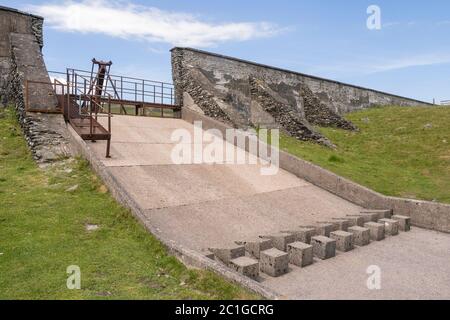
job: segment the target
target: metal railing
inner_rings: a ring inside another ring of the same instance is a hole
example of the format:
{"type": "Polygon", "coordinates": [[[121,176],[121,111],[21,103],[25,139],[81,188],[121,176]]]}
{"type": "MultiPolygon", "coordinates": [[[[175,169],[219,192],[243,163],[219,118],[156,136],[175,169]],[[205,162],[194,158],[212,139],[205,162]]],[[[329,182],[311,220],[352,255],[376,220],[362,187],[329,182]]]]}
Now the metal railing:
{"type": "MultiPolygon", "coordinates": [[[[156,104],[172,106],[176,104],[173,84],[151,80],[115,75],[108,75],[108,80],[112,85],[106,85],[103,89],[104,92],[119,100],[134,102],[144,104],[156,104]]],[[[49,74],[65,79],[72,91],[70,92],[73,94],[78,91],[78,88],[82,88],[87,93],[92,82],[91,75],[91,71],[87,71],[78,69],[73,69],[69,68],[66,73],[54,71],[49,71],[49,74]]]]}

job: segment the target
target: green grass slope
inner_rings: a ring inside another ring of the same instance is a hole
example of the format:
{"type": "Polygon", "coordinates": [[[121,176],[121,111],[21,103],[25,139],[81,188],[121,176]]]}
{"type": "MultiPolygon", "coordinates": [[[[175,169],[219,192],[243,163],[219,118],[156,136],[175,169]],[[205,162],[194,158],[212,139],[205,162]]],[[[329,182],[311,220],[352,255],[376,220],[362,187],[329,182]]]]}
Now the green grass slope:
{"type": "Polygon", "coordinates": [[[56,166],[43,170],[37,167],[31,157],[12,110],[0,110],[0,299],[242,299],[252,299],[257,297],[209,272],[189,270],[176,259],[168,255],[162,245],[139,224],[128,211],[116,203],[99,180],[90,170],[86,162],[66,160],[56,166]],[[68,290],[66,284],[68,276],[66,270],[71,264],[81,267],[81,290],[68,290]],[[88,224],[98,225],[99,229],[95,231],[85,230],[88,224]],[[71,192],[65,190],[75,186],[79,186],[71,192]]]}
{"type": "Polygon", "coordinates": [[[381,107],[351,113],[345,116],[360,128],[360,132],[352,132],[331,128],[317,128],[337,146],[337,150],[332,150],[313,143],[302,142],[287,136],[282,136],[280,142],[280,148],[286,151],[363,185],[386,195],[443,202],[450,203],[450,107],[445,107],[381,107]]]}

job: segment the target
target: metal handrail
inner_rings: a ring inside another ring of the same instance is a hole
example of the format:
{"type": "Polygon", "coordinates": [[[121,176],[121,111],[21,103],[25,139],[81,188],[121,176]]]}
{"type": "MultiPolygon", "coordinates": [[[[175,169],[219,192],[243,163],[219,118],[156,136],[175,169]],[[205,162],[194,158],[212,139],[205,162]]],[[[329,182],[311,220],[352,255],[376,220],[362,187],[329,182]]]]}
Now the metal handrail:
{"type": "MultiPolygon", "coordinates": [[[[113,75],[109,75],[108,79],[112,86],[106,86],[103,89],[104,92],[116,97],[121,100],[133,101],[141,103],[157,103],[167,105],[176,105],[175,92],[174,85],[170,83],[124,76],[113,75]]],[[[91,81],[87,79],[91,77],[91,72],[79,69],[67,68],[66,73],[55,71],[49,71],[49,73],[60,75],[66,75],[68,84],[70,82],[70,87],[77,86],[83,86],[83,80],[92,85],[91,81]]]]}

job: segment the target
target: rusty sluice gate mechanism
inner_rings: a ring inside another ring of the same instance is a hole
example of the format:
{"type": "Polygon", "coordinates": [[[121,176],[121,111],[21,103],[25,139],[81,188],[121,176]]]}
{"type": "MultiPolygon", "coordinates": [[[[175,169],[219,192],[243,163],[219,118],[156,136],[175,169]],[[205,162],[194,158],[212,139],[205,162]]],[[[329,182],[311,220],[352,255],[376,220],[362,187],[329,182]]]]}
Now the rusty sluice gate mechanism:
{"type": "Polygon", "coordinates": [[[112,63],[93,59],[91,71],[87,71],[68,68],[65,73],[61,72],[49,71],[49,74],[55,79],[51,85],[57,98],[59,108],[64,115],[65,120],[69,122],[73,128],[82,139],[91,141],[106,140],[107,144],[106,157],[110,157],[111,131],[111,117],[116,114],[142,116],[165,117],[179,118],[181,114],[181,107],[176,104],[173,84],[149,80],[111,75],[110,71],[112,63]],[[108,118],[106,127],[99,120],[102,116],[108,118]]]}

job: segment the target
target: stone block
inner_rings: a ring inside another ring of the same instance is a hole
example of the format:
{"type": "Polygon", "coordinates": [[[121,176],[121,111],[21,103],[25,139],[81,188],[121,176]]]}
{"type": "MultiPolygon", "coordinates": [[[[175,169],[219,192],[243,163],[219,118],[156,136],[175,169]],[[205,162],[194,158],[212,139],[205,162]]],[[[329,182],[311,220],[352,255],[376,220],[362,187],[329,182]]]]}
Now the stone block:
{"type": "MultiPolygon", "coordinates": [[[[380,213],[376,212],[361,212],[359,213],[363,216],[367,216],[371,218],[369,219],[371,220],[365,222],[371,222],[369,221],[376,222],[380,219],[381,219],[380,216],[381,216],[380,213]]],[[[367,221],[369,218],[366,218],[367,221]]]]}
{"type": "Polygon", "coordinates": [[[236,244],[245,246],[245,251],[249,253],[252,256],[258,259],[260,258],[260,253],[263,251],[273,248],[273,243],[271,239],[256,238],[254,239],[243,241],[237,241],[236,244]]]}
{"type": "Polygon", "coordinates": [[[259,276],[259,262],[256,260],[252,259],[248,257],[240,257],[230,261],[230,268],[243,275],[253,279],[257,279],[259,276]]]}
{"type": "Polygon", "coordinates": [[[230,245],[230,246],[222,248],[211,248],[209,249],[214,255],[216,259],[222,262],[228,266],[231,260],[241,257],[245,256],[245,248],[244,246],[236,245],[230,245]]]}
{"type": "Polygon", "coordinates": [[[373,221],[372,220],[372,215],[364,214],[355,214],[350,216],[354,216],[361,217],[363,220],[363,224],[369,222],[375,222],[373,221]]]}
{"type": "Polygon", "coordinates": [[[311,244],[313,247],[313,252],[316,257],[323,260],[331,258],[335,256],[336,246],[336,240],[323,236],[316,236],[311,239],[311,244]]]}
{"type": "Polygon", "coordinates": [[[260,270],[265,273],[273,277],[277,277],[287,273],[289,264],[289,255],[286,253],[275,248],[271,248],[260,253],[260,270]]]}
{"type": "Polygon", "coordinates": [[[380,241],[384,239],[385,237],[385,225],[383,224],[373,222],[369,222],[364,224],[364,227],[368,228],[370,231],[370,236],[371,240],[378,241],[380,241]]]}
{"type": "Polygon", "coordinates": [[[411,227],[411,218],[407,216],[398,215],[394,215],[393,217],[392,215],[392,219],[398,221],[399,223],[399,229],[402,231],[406,231],[404,232],[410,231],[411,227]]]}
{"type": "Polygon", "coordinates": [[[399,231],[399,222],[395,220],[391,219],[387,219],[386,218],[378,220],[378,223],[381,223],[385,225],[385,234],[392,236],[398,235],[399,231]]]}
{"type": "Polygon", "coordinates": [[[348,215],[344,218],[347,219],[353,224],[353,225],[363,227],[364,223],[364,217],[360,216],[348,215]]]}
{"type": "Polygon", "coordinates": [[[347,231],[349,227],[354,226],[353,221],[347,220],[349,219],[337,218],[333,218],[333,222],[337,223],[338,225],[338,230],[347,231]]]}
{"type": "Polygon", "coordinates": [[[329,237],[330,233],[334,231],[336,231],[336,226],[335,224],[327,223],[320,223],[320,222],[315,225],[316,233],[316,235],[322,236],[329,237]]]}
{"type": "Polygon", "coordinates": [[[297,241],[309,244],[311,243],[311,238],[316,235],[316,228],[314,227],[300,227],[298,231],[296,233],[297,237],[296,241],[297,241]]]}
{"type": "Polygon", "coordinates": [[[273,247],[281,251],[287,251],[287,245],[296,241],[296,235],[287,233],[280,232],[272,235],[261,236],[262,239],[269,239],[272,241],[273,247]]]}
{"type": "Polygon", "coordinates": [[[363,209],[362,211],[361,209],[361,213],[373,213],[378,214],[378,220],[380,219],[387,218],[391,218],[392,214],[393,214],[393,210],[392,209],[380,210],[363,209]]]}
{"type": "Polygon", "coordinates": [[[345,252],[352,250],[353,250],[354,247],[353,242],[353,233],[351,233],[343,231],[335,231],[330,234],[330,238],[336,240],[336,249],[340,251],[345,252]]]}
{"type": "Polygon", "coordinates": [[[312,245],[297,241],[288,245],[288,249],[289,261],[290,263],[300,267],[304,267],[309,265],[313,263],[313,249],[312,245]]]}
{"type": "Polygon", "coordinates": [[[353,226],[348,229],[348,232],[351,232],[353,235],[353,239],[354,245],[360,246],[364,246],[369,244],[370,242],[370,230],[367,228],[362,227],[358,226],[353,226]]]}

